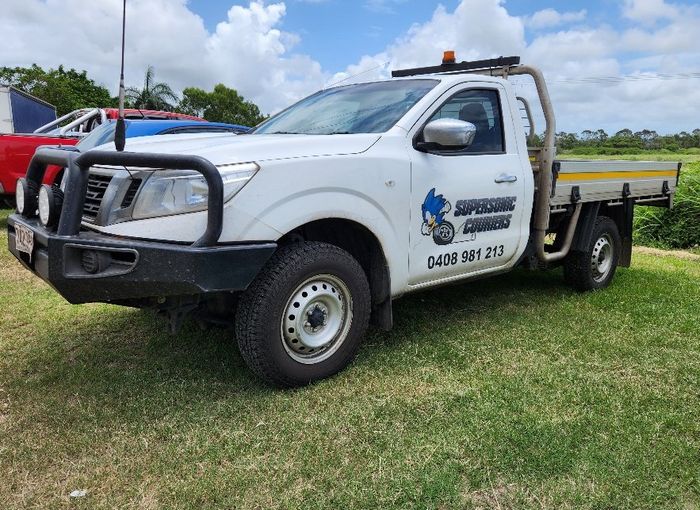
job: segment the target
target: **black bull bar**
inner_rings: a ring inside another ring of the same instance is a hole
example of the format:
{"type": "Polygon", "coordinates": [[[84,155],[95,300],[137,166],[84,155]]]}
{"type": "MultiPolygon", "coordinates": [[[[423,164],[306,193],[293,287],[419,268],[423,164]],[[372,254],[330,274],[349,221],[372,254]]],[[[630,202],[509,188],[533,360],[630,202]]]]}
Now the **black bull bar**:
{"type": "Polygon", "coordinates": [[[219,243],[223,225],[223,182],[217,167],[200,156],[98,151],[79,153],[76,149],[45,146],[38,149],[32,159],[26,175],[27,185],[35,192],[41,184],[47,165],[54,164],[66,167],[64,199],[57,228],[43,227],[35,217],[36,207],[30,207],[21,214],[13,214],[8,219],[8,245],[10,250],[23,265],[49,283],[71,303],[106,302],[136,306],[150,306],[153,298],[187,296],[245,290],[263,267],[277,247],[277,243],[260,241],[231,243],[219,243]],[[81,230],[82,213],[87,191],[88,169],[95,164],[142,168],[157,171],[169,169],[197,171],[204,176],[209,187],[207,222],[204,234],[191,245],[157,240],[141,240],[103,234],[89,230],[81,230]],[[34,238],[33,252],[29,254],[18,251],[17,232],[19,228],[32,230],[34,238]],[[84,257],[89,255],[99,262],[99,254],[108,254],[110,262],[103,267],[99,263],[86,266],[84,257]]]}
{"type": "MultiPolygon", "coordinates": [[[[88,182],[88,172],[91,166],[98,165],[144,168],[154,171],[173,170],[193,170],[203,175],[208,186],[207,225],[204,234],[190,246],[195,247],[215,246],[221,234],[223,226],[223,181],[217,168],[208,160],[199,156],[187,155],[105,151],[88,151],[80,154],[75,147],[61,148],[54,146],[42,146],[37,149],[29,165],[26,176],[29,186],[37,190],[41,185],[47,165],[58,165],[66,168],[67,178],[64,193],[64,200],[56,233],[60,236],[73,236],[79,234],[88,182]]],[[[33,210],[24,214],[33,214],[33,210]]]]}

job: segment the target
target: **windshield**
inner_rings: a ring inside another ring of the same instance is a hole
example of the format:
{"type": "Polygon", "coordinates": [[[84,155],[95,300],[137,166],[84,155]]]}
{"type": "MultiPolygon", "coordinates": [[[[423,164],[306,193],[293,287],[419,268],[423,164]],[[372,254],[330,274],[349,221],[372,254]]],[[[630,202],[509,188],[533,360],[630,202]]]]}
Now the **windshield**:
{"type": "Polygon", "coordinates": [[[116,125],[116,123],[108,121],[93,130],[85,137],[78,142],[77,146],[82,153],[93,148],[113,141],[116,125]]]}
{"type": "Polygon", "coordinates": [[[260,125],[252,134],[305,134],[322,135],[368,133],[381,133],[390,129],[421,99],[439,82],[433,80],[399,80],[392,81],[352,85],[324,90],[306,98],[260,125]]]}

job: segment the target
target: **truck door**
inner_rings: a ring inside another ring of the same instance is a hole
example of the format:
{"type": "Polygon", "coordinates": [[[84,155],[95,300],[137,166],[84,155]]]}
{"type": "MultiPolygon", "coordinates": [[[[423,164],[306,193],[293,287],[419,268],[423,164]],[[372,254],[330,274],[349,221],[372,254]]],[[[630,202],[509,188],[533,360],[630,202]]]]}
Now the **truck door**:
{"type": "Polygon", "coordinates": [[[486,272],[512,264],[522,242],[526,242],[532,199],[524,200],[524,178],[523,159],[519,153],[510,108],[503,103],[507,97],[501,85],[489,83],[482,85],[462,86],[447,93],[420,121],[411,141],[412,183],[409,269],[409,284],[414,285],[486,272]],[[421,140],[423,127],[429,122],[441,118],[455,118],[473,123],[477,129],[474,141],[467,149],[424,152],[415,149],[415,142],[421,140]]]}

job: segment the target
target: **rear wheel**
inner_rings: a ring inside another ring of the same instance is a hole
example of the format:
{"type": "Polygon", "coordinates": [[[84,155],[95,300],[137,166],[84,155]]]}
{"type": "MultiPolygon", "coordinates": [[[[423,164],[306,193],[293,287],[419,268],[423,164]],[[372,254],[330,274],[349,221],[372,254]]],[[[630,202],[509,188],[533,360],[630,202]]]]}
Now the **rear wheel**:
{"type": "Polygon", "coordinates": [[[358,262],[347,252],[333,245],[317,242],[303,242],[281,248],[271,259],[241,298],[236,315],[236,337],[244,360],[254,372],[271,383],[286,387],[298,386],[331,376],[344,368],[352,361],[367,328],[370,312],[369,286],[364,272],[358,262]]]}
{"type": "Polygon", "coordinates": [[[607,217],[602,216],[597,219],[586,251],[573,251],[567,256],[564,266],[565,280],[575,288],[582,291],[601,289],[607,287],[613,278],[618,265],[621,248],[621,238],[617,227],[614,221],[607,217]]]}

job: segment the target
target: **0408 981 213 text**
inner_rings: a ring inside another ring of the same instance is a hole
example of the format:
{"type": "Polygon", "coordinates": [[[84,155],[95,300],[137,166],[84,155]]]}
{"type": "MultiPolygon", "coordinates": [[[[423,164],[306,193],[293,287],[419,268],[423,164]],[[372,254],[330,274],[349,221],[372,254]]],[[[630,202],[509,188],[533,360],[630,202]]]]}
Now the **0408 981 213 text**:
{"type": "Polygon", "coordinates": [[[469,250],[465,250],[461,252],[450,252],[436,256],[432,256],[428,257],[428,269],[431,269],[469,263],[484,259],[490,259],[503,256],[504,252],[504,245],[495,245],[490,247],[469,250]]]}

